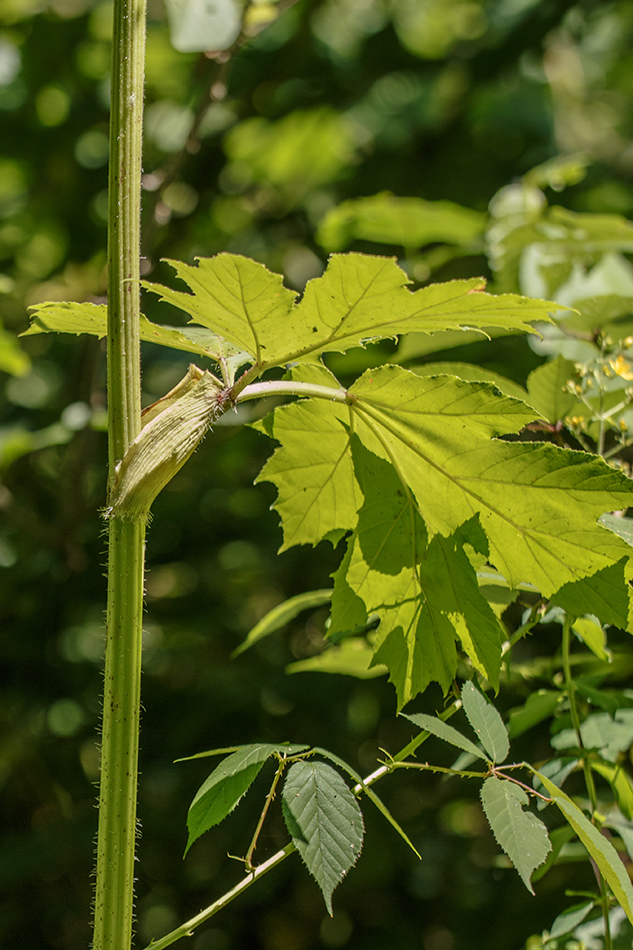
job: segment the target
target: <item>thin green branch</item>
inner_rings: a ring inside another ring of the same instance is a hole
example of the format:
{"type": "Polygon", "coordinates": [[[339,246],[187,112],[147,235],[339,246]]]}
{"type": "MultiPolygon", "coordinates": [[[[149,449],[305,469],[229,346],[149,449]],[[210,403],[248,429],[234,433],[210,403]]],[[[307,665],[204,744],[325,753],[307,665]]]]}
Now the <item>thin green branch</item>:
{"type": "Polygon", "coordinates": [[[250,844],[245,857],[245,863],[250,872],[255,870],[252,860],[263,824],[271,804],[274,798],[277,786],[284,770],[285,761],[281,759],[277,769],[267,796],[250,844]]]}
{"type": "MultiPolygon", "coordinates": [[[[594,780],[588,756],[583,744],[580,719],[576,701],[576,687],[571,673],[570,654],[571,632],[571,618],[566,614],[563,625],[562,640],[562,655],[563,669],[572,722],[581,756],[585,781],[591,805],[592,812],[591,821],[597,825],[596,817],[598,808],[598,803],[594,780]]],[[[596,866],[595,872],[598,876],[601,896],[601,905],[605,938],[605,950],[611,950],[612,946],[609,913],[610,902],[606,882],[596,866]]]]}
{"type": "Polygon", "coordinates": [[[254,869],[237,885],[204,910],[184,923],[173,931],[156,941],[151,941],[146,950],[163,950],[183,937],[191,936],[194,929],[211,918],[251,886],[258,879],[278,865],[296,850],[295,844],[291,842],[265,862],[254,869]]]}
{"type": "Polygon", "coordinates": [[[231,395],[234,402],[239,403],[249,400],[269,396],[287,395],[308,396],[324,399],[334,402],[345,403],[349,402],[350,396],[344,388],[336,389],[327,386],[305,382],[279,380],[281,381],[268,381],[250,384],[240,389],[238,381],[231,395]]]}

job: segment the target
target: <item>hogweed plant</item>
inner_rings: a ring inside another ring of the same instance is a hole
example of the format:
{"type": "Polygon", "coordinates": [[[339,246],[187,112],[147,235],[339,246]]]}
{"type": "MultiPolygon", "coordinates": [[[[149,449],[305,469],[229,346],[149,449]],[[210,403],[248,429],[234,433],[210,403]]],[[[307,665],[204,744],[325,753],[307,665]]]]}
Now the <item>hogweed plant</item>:
{"type": "MultiPolygon", "coordinates": [[[[560,857],[571,838],[580,840],[596,869],[597,890],[559,917],[537,945],[552,948],[597,916],[607,948],[617,911],[633,923],[633,888],[617,849],[633,850],[633,784],[621,760],[633,741],[629,692],[601,688],[618,663],[607,648],[604,625],[632,631],[633,534],[627,519],[610,514],[633,506],[633,486],[625,473],[600,456],[615,456],[605,434],[628,432],[629,395],[604,382],[623,378],[628,340],[607,354],[600,335],[601,377],[586,367],[570,389],[575,364],[560,354],[532,373],[526,390],[465,365],[405,369],[398,363],[374,366],[345,386],[326,365],[327,356],[391,337],[421,352],[434,334],[530,334],[552,348],[555,333],[631,319],[631,301],[591,308],[513,293],[489,294],[481,277],[414,288],[394,258],[335,252],[322,276],[309,281],[300,298],[264,265],[232,253],[170,264],[186,290],[146,283],[143,287],[190,318],[184,330],[152,323],[139,313],[139,226],[144,10],[141,0],[116,0],[110,147],[109,307],[88,303],[46,303],[36,306],[30,333],[57,332],[107,336],[110,470],[106,521],[108,528],[108,600],[94,950],[126,950],[132,939],[144,542],[153,500],[225,414],[249,402],[275,397],[276,407],[254,426],[278,445],[258,477],[275,484],[284,548],[327,540],[345,549],[330,590],[310,591],[274,609],[249,635],[240,650],[275,631],[303,610],[329,602],[328,647],[314,667],[384,669],[393,683],[398,711],[437,682],[448,703],[438,715],[406,713],[415,731],[409,744],[364,777],[330,750],[288,741],[209,750],[196,756],[222,756],[189,808],[187,849],[231,812],[268,762],[272,767],[270,785],[246,852],[242,880],[193,918],[149,945],[156,950],[169,946],[217,913],[296,850],[318,884],[331,914],[333,891],[360,856],[365,831],[360,802],[368,798],[417,854],[415,846],[374,791],[377,782],[399,769],[441,772],[480,784],[482,806],[496,839],[528,890],[560,857]],[[189,353],[196,360],[176,388],[140,414],[140,340],[189,353]],[[543,670],[515,667],[512,653],[520,640],[543,623],[560,629],[561,648],[542,687],[543,670]],[[509,760],[511,739],[551,718],[555,756],[541,765],[509,760]],[[257,845],[271,803],[279,790],[289,839],[285,849],[259,863],[257,845]],[[529,687],[527,698],[505,724],[487,694],[521,678],[529,687]],[[415,755],[429,735],[455,748],[452,768],[421,762],[415,755]],[[576,640],[592,660],[591,677],[574,674],[576,640]],[[522,623],[512,631],[504,624],[504,609],[523,602],[522,623]],[[576,772],[584,778],[584,791],[573,800],[560,786],[576,772]],[[461,709],[473,731],[469,735],[447,721],[461,709]],[[552,834],[532,809],[559,813],[552,834]],[[593,407],[594,416],[581,426],[578,404],[593,407]]],[[[534,237],[515,223],[502,229],[502,199],[493,206],[494,266],[502,288],[504,273],[534,237]]],[[[399,200],[377,195],[373,211],[383,201],[383,227],[398,230],[399,200]]],[[[437,209],[472,238],[473,214],[437,209]]],[[[407,199],[406,221],[415,219],[416,199],[407,199]]],[[[537,189],[538,175],[518,187],[537,189]]],[[[410,236],[407,254],[414,257],[416,240],[410,236]]],[[[358,209],[346,207],[348,227],[358,209]]]]}

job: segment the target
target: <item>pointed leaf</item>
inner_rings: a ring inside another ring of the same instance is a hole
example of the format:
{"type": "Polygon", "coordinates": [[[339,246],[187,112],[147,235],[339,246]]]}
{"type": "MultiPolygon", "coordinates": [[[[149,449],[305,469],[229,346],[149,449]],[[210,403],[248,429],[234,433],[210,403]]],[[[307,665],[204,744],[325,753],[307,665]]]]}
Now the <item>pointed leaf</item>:
{"type": "Polygon", "coordinates": [[[629,545],[633,547],[633,518],[622,517],[612,514],[605,514],[598,520],[601,524],[620,537],[629,545]]]}
{"type": "Polygon", "coordinates": [[[348,545],[348,553],[335,577],[330,636],[363,620],[373,612],[380,618],[374,662],[386,664],[397,691],[399,709],[432,680],[437,680],[446,692],[454,678],[457,661],[455,641],[459,640],[475,666],[495,684],[498,676],[501,653],[501,629],[494,613],[480,592],[475,570],[463,549],[464,542],[479,546],[485,543],[481,530],[474,522],[448,538],[437,537],[427,546],[425,529],[412,498],[406,491],[393,468],[369,453],[355,439],[353,451],[354,467],[364,497],[357,528],[348,545]]]}
{"type": "Polygon", "coordinates": [[[354,676],[360,679],[370,679],[384,675],[388,672],[386,667],[373,663],[374,648],[364,637],[348,637],[337,644],[327,648],[321,653],[305,659],[288,664],[285,668],[285,672],[291,674],[305,672],[316,672],[354,676]]]}
{"type": "Polygon", "coordinates": [[[486,755],[471,741],[460,733],[457,729],[437,718],[424,714],[402,714],[408,719],[420,728],[468,753],[478,759],[486,760],[486,755]]]}
{"type": "Polygon", "coordinates": [[[366,785],[359,773],[340,757],[321,747],[314,747],[314,752],[320,754],[337,765],[352,778],[402,838],[421,861],[421,856],[399,824],[378,796],[370,785],[366,785]]]}
{"type": "Polygon", "coordinates": [[[576,619],[572,625],[572,629],[582,642],[584,642],[595,655],[606,662],[610,662],[612,658],[610,651],[606,648],[606,635],[602,626],[595,617],[585,616],[576,619]]]}
{"type": "Polygon", "coordinates": [[[209,829],[223,820],[236,806],[257,776],[266,760],[276,754],[288,754],[290,748],[282,745],[262,744],[251,744],[242,747],[222,761],[210,775],[197,792],[189,809],[187,820],[189,834],[185,854],[193,842],[209,829]]]}
{"type": "Polygon", "coordinates": [[[631,610],[629,592],[627,581],[630,573],[630,559],[624,556],[614,563],[605,567],[589,576],[564,585],[551,597],[552,603],[562,608],[572,617],[586,614],[594,615],[604,623],[631,630],[631,610]]]}
{"type": "Polygon", "coordinates": [[[546,826],[531,813],[522,810],[529,800],[525,791],[515,783],[492,776],[484,781],[481,791],[481,800],[487,818],[497,842],[510,859],[528,890],[534,893],[531,881],[532,872],[544,862],[551,848],[546,826]]]}
{"type": "Polygon", "coordinates": [[[340,251],[354,240],[372,241],[383,244],[393,244],[408,248],[420,248],[431,242],[455,244],[470,243],[483,232],[485,217],[478,212],[448,201],[427,201],[419,198],[397,197],[387,191],[373,196],[348,200],[327,212],[319,225],[317,241],[329,251],[340,251]]]}
{"type": "Polygon", "coordinates": [[[283,287],[283,277],[271,273],[264,265],[241,256],[223,253],[213,258],[196,258],[196,266],[177,261],[167,261],[194,293],[188,294],[155,284],[143,283],[144,287],[190,315],[193,321],[209,328],[261,363],[276,362],[276,355],[286,330],[292,340],[297,336],[290,319],[296,294],[283,287]]]}
{"type": "Polygon", "coordinates": [[[232,652],[232,657],[236,657],[261,639],[278,630],[294,619],[304,610],[318,607],[331,602],[332,589],[322,589],[303,593],[290,598],[274,607],[251,629],[242,643],[232,652]]]}
{"type": "Polygon", "coordinates": [[[614,847],[586,817],[583,813],[568,796],[543,774],[533,769],[534,774],[538,776],[557,806],[580,839],[597,866],[629,920],[633,924],[633,887],[620,857],[614,847]]]}
{"type": "Polygon", "coordinates": [[[569,908],[559,914],[552,924],[549,935],[552,940],[571,932],[584,920],[595,905],[595,901],[589,901],[569,908]]]}
{"type": "Polygon", "coordinates": [[[364,830],[362,814],[355,798],[339,773],[324,762],[297,762],[289,769],[283,789],[282,800],[286,824],[301,857],[322,891],[328,912],[332,915],[332,893],[359,857],[363,842],[364,830]]]}
{"type": "Polygon", "coordinates": [[[508,733],[501,717],[493,705],[477,689],[471,681],[467,681],[462,688],[462,701],[465,713],[470,723],[488,754],[495,764],[502,763],[507,758],[509,751],[509,744],[508,733]]]}
{"type": "MultiPolygon", "coordinates": [[[[455,361],[444,361],[411,366],[407,367],[418,376],[430,376],[447,375],[457,377],[468,382],[487,382],[492,383],[503,394],[532,405],[527,391],[524,387],[492,370],[487,367],[455,361]]],[[[536,412],[534,418],[538,417],[536,412]]]]}
{"type": "MultiPolygon", "coordinates": [[[[99,305],[86,302],[45,302],[29,307],[33,314],[31,325],[21,336],[41,333],[56,332],[93,335],[101,339],[107,335],[107,307],[104,303],[99,305]]],[[[235,358],[237,350],[221,338],[200,327],[182,329],[154,324],[141,314],[140,319],[140,340],[218,360],[230,357],[235,358]]],[[[239,362],[246,361],[243,355],[239,362]]]]}
{"type": "Polygon", "coordinates": [[[603,777],[610,785],[619,808],[626,819],[633,820],[633,784],[630,777],[621,765],[598,760],[592,758],[589,765],[595,772],[603,777]]]}
{"type": "Polygon", "coordinates": [[[564,693],[552,690],[537,690],[529,695],[524,705],[510,711],[508,728],[509,734],[512,738],[519,736],[535,725],[551,717],[556,708],[561,704],[565,697],[564,693]]]}

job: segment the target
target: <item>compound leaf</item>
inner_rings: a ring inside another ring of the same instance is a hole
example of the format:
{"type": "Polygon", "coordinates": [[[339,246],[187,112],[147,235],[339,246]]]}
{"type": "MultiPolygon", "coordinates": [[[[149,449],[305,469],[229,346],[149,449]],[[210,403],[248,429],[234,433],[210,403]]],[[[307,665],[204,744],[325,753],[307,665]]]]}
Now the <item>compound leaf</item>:
{"type": "Polygon", "coordinates": [[[306,866],[317,882],[322,892],[328,912],[332,915],[332,893],[359,857],[363,843],[364,829],[362,814],[355,798],[338,772],[325,763],[303,761],[293,764],[289,769],[282,793],[283,812],[287,827],[306,866]]]}
{"type": "Polygon", "coordinates": [[[510,859],[528,890],[534,893],[531,881],[532,872],[543,863],[551,849],[546,827],[536,816],[523,810],[529,800],[525,791],[515,783],[492,776],[484,781],[481,791],[481,797],[483,808],[496,840],[510,859]]]}

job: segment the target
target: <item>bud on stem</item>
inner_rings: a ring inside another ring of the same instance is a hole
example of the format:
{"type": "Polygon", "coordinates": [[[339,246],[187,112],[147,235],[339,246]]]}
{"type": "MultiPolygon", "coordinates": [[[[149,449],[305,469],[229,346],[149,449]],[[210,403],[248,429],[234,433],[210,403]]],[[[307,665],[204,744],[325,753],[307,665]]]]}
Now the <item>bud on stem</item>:
{"type": "Polygon", "coordinates": [[[186,375],[176,387],[144,411],[142,419],[143,428],[116,468],[116,478],[110,494],[110,503],[105,517],[120,517],[130,520],[147,520],[154,499],[194,452],[213,422],[224,410],[227,400],[218,380],[210,373],[191,364],[186,375]]]}

